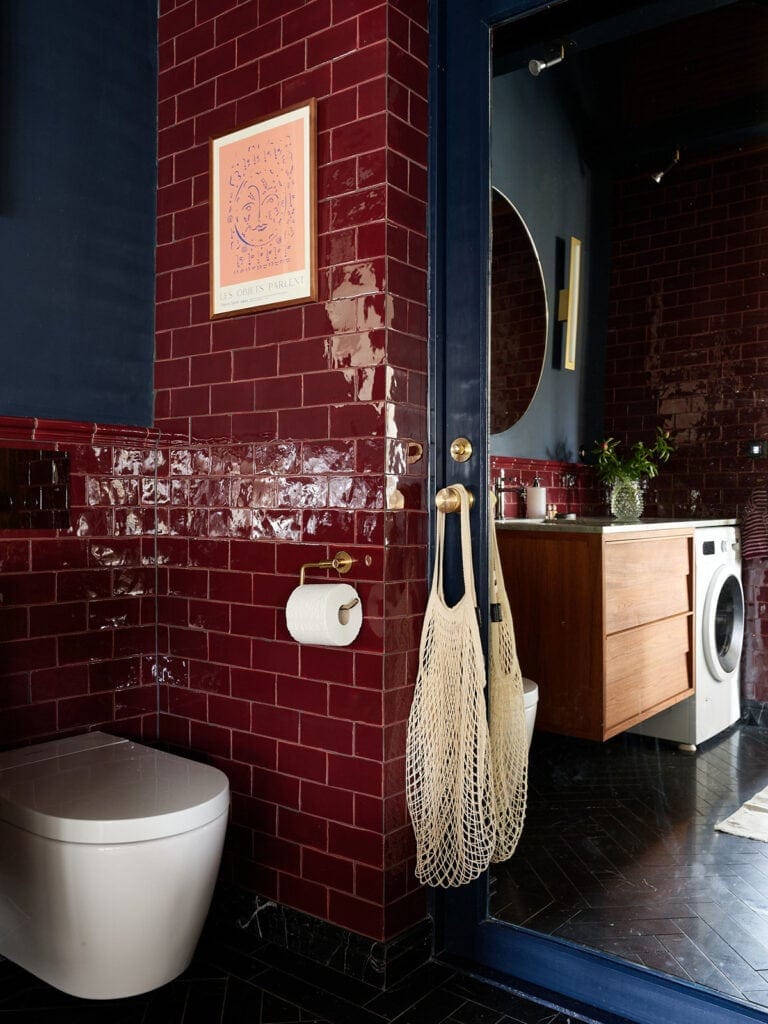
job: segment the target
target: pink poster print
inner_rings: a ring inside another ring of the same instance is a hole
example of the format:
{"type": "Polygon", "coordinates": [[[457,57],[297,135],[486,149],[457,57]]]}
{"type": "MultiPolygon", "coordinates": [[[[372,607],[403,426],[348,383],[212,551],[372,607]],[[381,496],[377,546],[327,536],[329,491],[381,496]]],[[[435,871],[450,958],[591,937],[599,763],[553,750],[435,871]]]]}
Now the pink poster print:
{"type": "Polygon", "coordinates": [[[211,142],[212,174],[212,245],[211,316],[226,316],[261,308],[311,300],[314,295],[314,156],[310,145],[314,120],[314,103],[285,112],[211,142]]]}

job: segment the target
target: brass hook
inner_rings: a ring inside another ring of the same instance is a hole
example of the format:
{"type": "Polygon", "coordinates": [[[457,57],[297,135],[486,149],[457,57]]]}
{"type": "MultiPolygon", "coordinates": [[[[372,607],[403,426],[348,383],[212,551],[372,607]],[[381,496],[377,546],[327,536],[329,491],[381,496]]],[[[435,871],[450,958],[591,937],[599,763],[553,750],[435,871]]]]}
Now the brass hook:
{"type": "Polygon", "coordinates": [[[356,560],[348,552],[342,551],[336,554],[333,559],[303,564],[300,569],[300,585],[304,586],[304,579],[306,570],[312,568],[320,568],[324,569],[333,568],[341,575],[347,574],[356,560]]]}
{"type": "MultiPolygon", "coordinates": [[[[460,510],[461,504],[461,498],[459,490],[453,486],[448,486],[438,491],[435,498],[435,504],[439,512],[446,514],[452,513],[460,510]]],[[[474,496],[471,491],[467,491],[469,508],[472,508],[474,504],[474,496]]]]}

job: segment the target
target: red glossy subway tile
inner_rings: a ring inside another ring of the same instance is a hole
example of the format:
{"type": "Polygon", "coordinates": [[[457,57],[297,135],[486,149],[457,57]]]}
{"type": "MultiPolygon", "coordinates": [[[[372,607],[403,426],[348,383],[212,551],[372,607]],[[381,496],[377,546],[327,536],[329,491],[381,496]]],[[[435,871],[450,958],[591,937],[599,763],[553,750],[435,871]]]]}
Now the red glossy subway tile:
{"type": "Polygon", "coordinates": [[[357,722],[354,727],[354,752],[357,757],[380,762],[384,755],[384,731],[379,725],[369,725],[357,722]]]}
{"type": "Polygon", "coordinates": [[[381,764],[355,757],[349,757],[334,753],[328,753],[328,785],[347,788],[356,793],[361,793],[373,796],[381,796],[383,785],[381,764]]]}
{"type": "Polygon", "coordinates": [[[307,45],[303,40],[288,46],[284,46],[274,53],[262,57],[259,61],[259,87],[264,88],[283,81],[288,78],[294,77],[320,61],[313,58],[308,60],[306,55],[307,45]]]}
{"type": "Polygon", "coordinates": [[[235,636],[230,634],[212,632],[208,634],[209,640],[209,656],[212,661],[231,666],[242,667],[251,667],[251,640],[246,637],[235,636]]]}
{"type": "Polygon", "coordinates": [[[73,697],[58,701],[57,708],[57,723],[60,730],[76,728],[108,722],[113,719],[114,696],[110,691],[86,696],[73,697]]]}
{"type": "MultiPolygon", "coordinates": [[[[233,760],[214,756],[210,758],[212,765],[225,773],[229,780],[233,796],[242,794],[249,795],[251,790],[251,774],[250,767],[233,760]]],[[[263,807],[269,807],[273,805],[262,804],[263,807]]],[[[273,830],[276,822],[272,821],[273,830]]]]}
{"type": "Polygon", "coordinates": [[[227,758],[231,757],[231,731],[223,727],[192,721],[190,733],[191,742],[193,749],[227,758]]]}
{"type": "Polygon", "coordinates": [[[276,683],[274,674],[257,670],[242,669],[237,667],[232,667],[230,672],[232,696],[264,702],[274,702],[275,698],[276,683]]]}
{"type": "Polygon", "coordinates": [[[234,68],[236,63],[236,41],[232,39],[223,43],[200,54],[196,57],[194,68],[194,79],[196,84],[215,78],[234,68]]]}
{"type": "Polygon", "coordinates": [[[373,78],[378,78],[386,73],[387,53],[387,46],[384,40],[367,46],[338,57],[333,62],[333,91],[337,92],[373,78]]]}
{"type": "Polygon", "coordinates": [[[208,633],[203,630],[196,630],[171,627],[169,634],[170,648],[177,657],[192,658],[199,660],[205,660],[209,657],[208,644],[208,633]]]}
{"type": "Polygon", "coordinates": [[[327,840],[328,822],[324,817],[311,815],[302,811],[298,811],[288,808],[280,808],[278,815],[278,835],[282,838],[306,847],[313,847],[319,850],[325,850],[327,846],[327,840]]]}
{"type": "Polygon", "coordinates": [[[188,602],[188,625],[193,628],[211,630],[228,631],[230,623],[230,612],[229,605],[223,602],[197,600],[193,599],[188,602]]]}
{"type": "Polygon", "coordinates": [[[233,605],[231,615],[231,631],[244,637],[261,638],[267,640],[272,640],[276,637],[275,609],[271,608],[249,605],[233,605]]]}
{"type": "Polygon", "coordinates": [[[89,666],[84,664],[39,669],[32,672],[30,676],[31,697],[32,703],[37,704],[50,700],[86,694],[89,689],[89,666]]]}
{"type": "MultiPolygon", "coordinates": [[[[385,894],[385,875],[383,871],[361,864],[356,864],[354,872],[354,894],[360,899],[386,906],[387,902],[393,898],[393,893],[389,886],[389,879],[387,875],[387,890],[385,894]]],[[[340,888],[338,885],[333,888],[340,888]]]]}
{"type": "Polygon", "coordinates": [[[300,801],[300,780],[282,773],[269,770],[254,766],[252,773],[252,796],[283,806],[298,808],[300,801]]]}
{"type": "MultiPolygon", "coordinates": [[[[261,380],[265,378],[276,378],[278,371],[278,345],[261,345],[254,348],[235,350],[233,356],[232,379],[236,381],[243,380],[261,380]]],[[[269,402],[265,407],[277,407],[281,403],[269,402]]],[[[256,392],[255,403],[261,407],[259,399],[259,392],[256,392]]]]}
{"type": "Polygon", "coordinates": [[[283,772],[288,775],[317,782],[325,783],[327,770],[325,753],[308,747],[280,741],[278,745],[278,771],[283,772]]]}
{"type": "Polygon", "coordinates": [[[253,734],[291,741],[298,742],[300,717],[297,711],[252,702],[251,709],[251,720],[250,727],[253,734]]]}
{"type": "Polygon", "coordinates": [[[302,405],[302,378],[298,376],[287,376],[255,380],[251,387],[250,407],[262,410],[269,409],[290,409],[302,405]]]}
{"type": "Polygon", "coordinates": [[[56,730],[56,719],[57,705],[52,701],[24,707],[4,709],[0,719],[0,743],[17,743],[22,739],[26,740],[54,734],[56,730]]]}
{"type": "Polygon", "coordinates": [[[115,719],[120,722],[120,732],[124,735],[124,729],[128,728],[128,724],[125,720],[141,714],[154,715],[157,707],[157,692],[155,686],[139,686],[128,689],[117,689],[114,694],[114,711],[115,719]]]}
{"type": "Polygon", "coordinates": [[[327,712],[327,699],[328,685],[324,682],[307,680],[302,678],[279,675],[276,681],[276,703],[280,706],[304,712],[310,712],[324,716],[327,712]]]}
{"type": "Polygon", "coordinates": [[[258,862],[279,871],[284,871],[297,876],[300,868],[300,846],[263,833],[254,833],[254,856],[258,862]]]}
{"type": "Polygon", "coordinates": [[[308,848],[302,851],[302,877],[310,881],[314,881],[343,892],[352,892],[354,888],[354,879],[355,867],[352,861],[341,857],[329,855],[319,850],[308,848]]]}
{"type": "MultiPolygon", "coordinates": [[[[232,755],[235,760],[248,764],[257,766],[261,769],[273,771],[277,768],[277,742],[274,738],[257,735],[235,728],[232,734],[232,755]]],[[[245,729],[249,728],[246,724],[245,729]]]]}
{"type": "Polygon", "coordinates": [[[336,544],[353,544],[356,539],[356,527],[354,513],[337,510],[305,510],[303,521],[303,535],[306,540],[321,542],[327,541],[336,544]]]}
{"type": "Polygon", "coordinates": [[[282,86],[283,102],[287,105],[295,105],[306,101],[313,97],[317,98],[329,95],[331,91],[331,64],[325,64],[318,67],[311,68],[283,81],[282,86]]]}
{"type": "MultiPolygon", "coordinates": [[[[301,780],[301,808],[305,811],[325,818],[329,821],[347,824],[351,824],[354,819],[354,798],[352,793],[345,789],[334,788],[307,780],[301,780]]],[[[353,856],[350,852],[343,848],[337,851],[341,856],[348,857],[353,856]]]]}
{"type": "Polygon", "coordinates": [[[214,694],[209,694],[208,701],[208,721],[212,724],[226,726],[235,730],[248,728],[250,721],[250,707],[248,701],[240,700],[214,694]]]}
{"type": "MultiPolygon", "coordinates": [[[[277,826],[277,808],[273,805],[249,796],[246,792],[241,791],[232,793],[232,800],[231,821],[247,823],[249,833],[253,830],[268,834],[275,834],[277,826]]],[[[246,768],[248,775],[248,788],[250,788],[250,770],[241,765],[246,768]]],[[[249,838],[247,849],[250,856],[251,843],[249,838]]],[[[231,835],[228,838],[232,846],[231,835]]]]}
{"type": "MultiPolygon", "coordinates": [[[[355,121],[334,128],[331,137],[331,154],[334,161],[342,160],[346,158],[384,149],[387,135],[387,114],[378,112],[366,117],[362,117],[355,121]]],[[[343,226],[335,222],[334,226],[343,226]]]]}
{"type": "MultiPolygon", "coordinates": [[[[227,695],[230,691],[230,670],[228,666],[215,664],[207,661],[192,660],[182,662],[182,668],[187,665],[188,681],[190,688],[218,694],[227,695]]],[[[179,671],[175,676],[178,685],[184,685],[184,677],[179,671]]]]}
{"type": "Polygon", "coordinates": [[[317,33],[331,25],[331,0],[312,0],[293,12],[285,15],[283,19],[283,43],[290,43],[302,38],[317,33]]]}
{"type": "Polygon", "coordinates": [[[384,828],[384,818],[383,803],[380,798],[356,791],[354,798],[355,813],[354,822],[356,827],[375,832],[383,832],[385,840],[385,857],[386,855],[386,842],[387,834],[384,828]]]}
{"type": "Polygon", "coordinates": [[[35,702],[35,698],[32,694],[29,674],[25,672],[12,675],[5,675],[0,678],[0,709],[9,708],[26,705],[31,702],[35,702]]]}
{"type": "Polygon", "coordinates": [[[281,24],[279,20],[275,20],[254,28],[254,21],[249,26],[251,30],[238,34],[236,41],[237,47],[237,62],[239,66],[251,63],[261,57],[280,49],[281,41],[281,24]]]}
{"type": "Polygon", "coordinates": [[[356,861],[360,861],[374,867],[383,867],[384,857],[384,844],[382,836],[378,833],[349,826],[338,822],[330,821],[329,828],[328,853],[348,857],[356,861]]]}
{"type": "Polygon", "coordinates": [[[5,605],[25,605],[47,603],[55,600],[56,575],[52,572],[39,572],[35,573],[4,573],[0,579],[0,594],[5,605]]]}
{"type": "Polygon", "coordinates": [[[114,632],[113,644],[115,657],[124,657],[134,653],[142,653],[151,654],[155,649],[155,628],[153,624],[148,626],[139,626],[117,629],[114,632]]]}
{"type": "Polygon", "coordinates": [[[304,713],[301,717],[301,741],[305,745],[328,751],[351,754],[353,749],[353,725],[349,722],[342,722],[323,716],[316,716],[304,713]]]}

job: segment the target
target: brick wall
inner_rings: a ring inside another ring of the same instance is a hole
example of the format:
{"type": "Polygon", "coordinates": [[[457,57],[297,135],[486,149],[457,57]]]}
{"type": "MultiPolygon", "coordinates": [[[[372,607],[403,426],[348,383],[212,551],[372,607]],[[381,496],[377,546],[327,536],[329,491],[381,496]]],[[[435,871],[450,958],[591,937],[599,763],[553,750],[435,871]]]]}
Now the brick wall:
{"type": "Polygon", "coordinates": [[[10,745],[99,727],[134,738],[156,736],[157,691],[154,679],[155,626],[154,501],[152,490],[155,453],[148,431],[6,418],[0,418],[0,445],[6,449],[67,451],[69,458],[70,504],[69,525],[51,529],[3,529],[0,553],[0,743],[10,745]]]}
{"type": "Polygon", "coordinates": [[[378,939],[395,934],[424,914],[424,899],[413,878],[411,832],[404,805],[404,741],[425,593],[426,516],[424,494],[425,461],[408,463],[409,440],[425,440],[426,352],[426,3],[370,0],[163,1],[160,18],[156,423],[165,431],[188,440],[168,448],[167,533],[159,538],[162,737],[205,753],[230,775],[234,823],[228,861],[237,881],[269,897],[378,939]],[[319,301],[210,323],[208,312],[208,136],[226,132],[313,96],[318,100],[319,301]],[[350,575],[364,602],[365,622],[359,639],[349,648],[299,647],[287,633],[283,610],[302,563],[327,557],[343,547],[358,559],[350,575]]]}
{"type": "MultiPolygon", "coordinates": [[[[742,455],[744,441],[768,436],[768,277],[765,256],[768,188],[768,151],[760,149],[682,164],[656,185],[648,176],[619,183],[616,196],[606,367],[606,432],[627,442],[652,439],[657,425],[670,430],[678,451],[651,486],[651,502],[661,515],[740,516],[753,487],[766,484],[766,463],[742,455]]],[[[765,672],[768,623],[765,612],[766,567],[754,565],[747,580],[748,613],[744,689],[747,696],[768,700],[768,679],[765,672]]]]}

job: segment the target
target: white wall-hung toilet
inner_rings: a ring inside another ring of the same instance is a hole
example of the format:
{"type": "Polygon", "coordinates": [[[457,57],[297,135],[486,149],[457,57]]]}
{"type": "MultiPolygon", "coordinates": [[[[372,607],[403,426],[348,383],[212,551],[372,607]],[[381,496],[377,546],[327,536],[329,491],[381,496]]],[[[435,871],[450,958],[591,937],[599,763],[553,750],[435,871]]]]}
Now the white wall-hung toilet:
{"type": "Polygon", "coordinates": [[[529,679],[523,677],[524,699],[524,709],[526,729],[527,746],[530,750],[533,735],[536,712],[538,701],[538,687],[536,683],[529,679]]]}
{"type": "Polygon", "coordinates": [[[0,953],[55,987],[78,997],[97,999],[123,998],[159,987],[180,974],[190,962],[208,911],[220,863],[229,806],[228,778],[217,769],[99,732],[92,733],[0,753],[0,953]]]}

